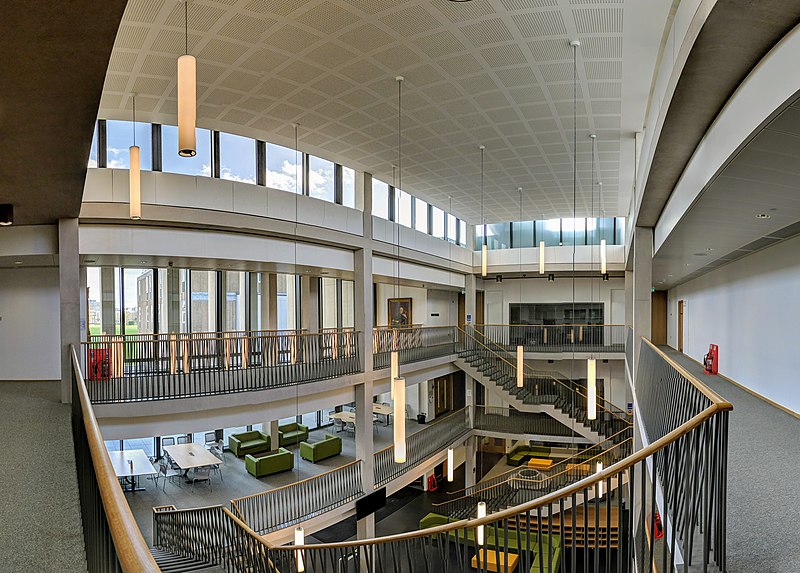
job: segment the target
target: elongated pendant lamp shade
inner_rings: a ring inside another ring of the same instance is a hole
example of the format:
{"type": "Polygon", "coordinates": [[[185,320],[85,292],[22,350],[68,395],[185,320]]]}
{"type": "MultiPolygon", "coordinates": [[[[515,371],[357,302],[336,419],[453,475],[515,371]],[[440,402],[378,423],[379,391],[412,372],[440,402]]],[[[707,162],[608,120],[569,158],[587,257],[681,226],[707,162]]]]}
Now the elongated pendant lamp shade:
{"type": "Polygon", "coordinates": [[[596,407],[597,398],[596,381],[596,360],[592,358],[587,360],[587,418],[590,420],[595,420],[597,416],[596,407]]]}
{"type": "Polygon", "coordinates": [[[488,273],[488,263],[487,259],[488,255],[488,248],[486,244],[482,244],[481,271],[481,276],[486,277],[488,273]]]}
{"type": "Polygon", "coordinates": [[[394,450],[394,461],[399,464],[406,462],[406,434],[405,430],[406,424],[405,408],[406,404],[406,390],[405,379],[397,377],[393,379],[394,419],[394,430],[393,434],[394,450]]]}
{"type": "Polygon", "coordinates": [[[524,385],[524,348],[522,345],[518,345],[516,351],[516,384],[518,388],[522,388],[524,385]]]}
{"type": "MultiPolygon", "coordinates": [[[[601,480],[598,484],[598,492],[599,496],[603,496],[604,494],[604,485],[602,481],[601,480]]],[[[603,465],[602,461],[598,461],[596,465],[596,473],[599,473],[603,471],[603,465]]]]}
{"type": "Polygon", "coordinates": [[[604,275],[607,273],[607,265],[606,246],[607,244],[605,239],[600,240],[600,254],[601,270],[601,274],[604,275]]]}
{"type": "MultiPolygon", "coordinates": [[[[399,354],[397,350],[393,350],[390,355],[390,380],[394,381],[395,379],[399,377],[399,354]]],[[[394,384],[391,384],[391,398],[394,399],[394,384]]]]}
{"type": "Polygon", "coordinates": [[[178,98],[178,154],[183,157],[192,157],[196,155],[196,60],[194,56],[186,54],[178,57],[178,78],[177,82],[178,98]]]}
{"type": "Polygon", "coordinates": [[[140,148],[134,145],[129,148],[129,183],[130,193],[129,197],[130,215],[131,220],[141,220],[141,175],[140,168],[141,164],[140,155],[140,148]]]}
{"type": "Polygon", "coordinates": [[[447,482],[453,482],[454,478],[454,452],[453,448],[448,448],[447,455],[447,482]]]}
{"type": "Polygon", "coordinates": [[[539,247],[539,274],[545,274],[545,242],[540,240],[539,247]]]}
{"type": "MultiPolygon", "coordinates": [[[[305,545],[304,540],[304,528],[299,526],[295,528],[294,537],[294,546],[301,546],[305,545]]],[[[303,550],[296,550],[296,554],[297,568],[298,573],[302,573],[305,571],[303,550]]]]}
{"type": "MultiPolygon", "coordinates": [[[[478,546],[484,545],[484,525],[478,525],[476,533],[476,541],[478,546]]],[[[486,503],[482,501],[477,503],[477,518],[480,519],[486,517],[486,503]]]]}

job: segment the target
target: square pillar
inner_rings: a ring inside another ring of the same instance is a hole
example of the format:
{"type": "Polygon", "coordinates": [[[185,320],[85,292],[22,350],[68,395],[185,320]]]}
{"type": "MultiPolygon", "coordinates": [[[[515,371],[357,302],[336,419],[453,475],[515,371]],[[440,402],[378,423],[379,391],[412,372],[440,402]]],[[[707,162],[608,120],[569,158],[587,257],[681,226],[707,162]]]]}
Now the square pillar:
{"type": "Polygon", "coordinates": [[[58,230],[60,317],[61,374],[61,397],[63,403],[71,403],[72,358],[70,346],[74,346],[76,351],[80,355],[81,325],[81,284],[79,258],[79,230],[77,218],[59,219],[58,230]]]}
{"type": "Polygon", "coordinates": [[[101,309],[101,330],[100,334],[106,334],[111,335],[116,334],[115,329],[115,324],[117,317],[115,310],[115,267],[101,267],[100,271],[101,309]]]}
{"type": "Polygon", "coordinates": [[[315,333],[319,332],[319,277],[302,275],[301,278],[301,292],[300,296],[301,312],[301,327],[310,333],[315,333]]]}
{"type": "MultiPolygon", "coordinates": [[[[356,430],[355,442],[356,450],[356,459],[361,460],[362,476],[362,484],[365,495],[374,492],[374,446],[373,423],[373,393],[374,387],[373,382],[369,381],[355,386],[356,422],[355,421],[356,430]]],[[[374,514],[357,521],[357,539],[363,539],[375,536],[374,514]]]]}
{"type": "Polygon", "coordinates": [[[166,272],[166,309],[165,307],[167,328],[169,333],[176,333],[181,331],[182,322],[181,317],[181,284],[180,269],[168,268],[166,272]]]}
{"type": "MultiPolygon", "coordinates": [[[[652,278],[653,238],[653,229],[648,227],[636,227],[633,239],[633,323],[635,348],[634,359],[634,367],[638,367],[640,348],[639,340],[642,336],[650,340],[651,332],[652,278]]],[[[634,382],[636,369],[634,369],[634,382]]]]}
{"type": "Polygon", "coordinates": [[[277,320],[278,316],[277,303],[277,274],[273,273],[269,273],[262,276],[262,303],[261,307],[262,311],[262,328],[266,330],[277,330],[277,320]]]}

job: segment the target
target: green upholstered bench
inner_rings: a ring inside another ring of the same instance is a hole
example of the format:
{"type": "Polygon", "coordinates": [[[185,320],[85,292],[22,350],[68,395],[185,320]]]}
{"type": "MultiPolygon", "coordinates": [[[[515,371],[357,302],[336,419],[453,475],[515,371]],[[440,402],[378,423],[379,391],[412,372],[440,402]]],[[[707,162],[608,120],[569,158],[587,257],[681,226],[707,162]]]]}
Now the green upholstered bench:
{"type": "Polygon", "coordinates": [[[249,454],[245,456],[245,461],[247,472],[258,478],[265,476],[290,470],[293,468],[294,457],[293,453],[283,448],[279,448],[277,452],[264,455],[257,457],[249,454]]]}
{"type": "Polygon", "coordinates": [[[297,423],[291,423],[289,424],[281,425],[278,427],[279,431],[279,446],[284,446],[298,443],[308,439],[308,427],[305,425],[297,423]]]}
{"type": "Polygon", "coordinates": [[[544,446],[517,446],[512,451],[507,454],[506,460],[509,465],[514,466],[520,466],[527,462],[528,459],[533,457],[544,458],[548,458],[551,452],[551,448],[544,446]]]}
{"type": "Polygon", "coordinates": [[[326,433],[324,439],[318,442],[311,443],[304,441],[300,441],[300,454],[302,458],[313,463],[332,457],[341,453],[342,449],[342,438],[326,433]]]}
{"type": "Polygon", "coordinates": [[[256,454],[271,450],[271,443],[270,436],[258,431],[250,431],[236,434],[229,435],[229,448],[237,457],[241,457],[247,454],[256,454]]]}
{"type": "MultiPolygon", "coordinates": [[[[556,572],[560,560],[561,548],[561,537],[557,535],[548,536],[542,535],[541,548],[538,544],[538,535],[536,531],[530,531],[530,550],[536,553],[530,572],[535,573],[539,572],[541,561],[545,571],[551,570],[556,572]],[[548,569],[548,562],[552,552],[553,569],[548,569]]],[[[503,530],[501,530],[497,543],[500,547],[508,547],[510,552],[520,553],[519,547],[524,551],[528,546],[528,533],[524,531],[517,532],[510,530],[506,541],[503,530]]],[[[455,519],[433,513],[429,513],[420,520],[420,528],[425,529],[459,521],[455,519]]],[[[452,530],[448,533],[452,540],[456,541],[456,531],[458,531],[458,540],[463,543],[465,535],[471,546],[474,542],[475,528],[470,528],[466,530],[452,530]]],[[[495,526],[485,526],[485,546],[489,548],[495,548],[495,526]]]]}

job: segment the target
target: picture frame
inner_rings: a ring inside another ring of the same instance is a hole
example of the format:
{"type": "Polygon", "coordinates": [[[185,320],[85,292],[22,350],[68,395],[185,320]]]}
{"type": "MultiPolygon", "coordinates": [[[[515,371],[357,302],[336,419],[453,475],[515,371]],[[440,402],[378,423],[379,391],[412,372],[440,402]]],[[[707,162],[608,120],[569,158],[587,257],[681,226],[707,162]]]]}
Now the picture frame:
{"type": "Polygon", "coordinates": [[[412,299],[408,297],[404,298],[392,298],[388,299],[388,312],[387,317],[388,325],[393,328],[408,328],[412,326],[412,299]]]}

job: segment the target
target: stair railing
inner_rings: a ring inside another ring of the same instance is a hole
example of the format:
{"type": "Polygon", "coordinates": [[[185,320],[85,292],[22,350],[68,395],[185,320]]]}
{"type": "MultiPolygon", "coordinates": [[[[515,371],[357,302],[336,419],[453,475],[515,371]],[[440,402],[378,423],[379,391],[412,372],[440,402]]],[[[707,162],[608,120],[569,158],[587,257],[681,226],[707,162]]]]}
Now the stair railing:
{"type": "Polygon", "coordinates": [[[178,509],[163,507],[153,507],[153,546],[176,555],[225,566],[229,565],[233,540],[233,525],[227,517],[221,505],[200,508],[178,509]]]}

